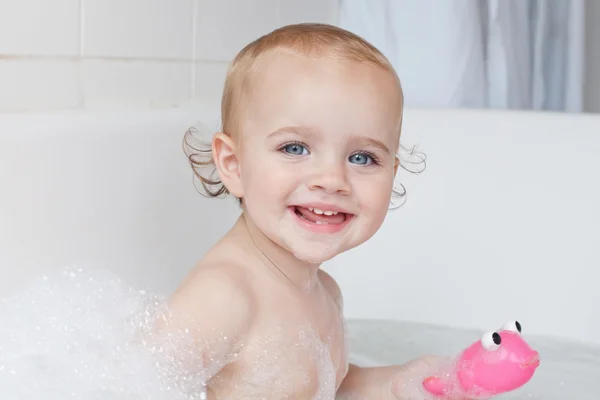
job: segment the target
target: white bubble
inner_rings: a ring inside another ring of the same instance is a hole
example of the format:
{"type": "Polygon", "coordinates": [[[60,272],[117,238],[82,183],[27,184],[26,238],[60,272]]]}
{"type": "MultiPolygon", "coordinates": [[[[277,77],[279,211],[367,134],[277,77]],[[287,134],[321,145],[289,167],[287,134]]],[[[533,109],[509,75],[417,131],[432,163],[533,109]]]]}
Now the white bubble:
{"type": "Polygon", "coordinates": [[[126,399],[190,400],[206,398],[205,373],[201,368],[187,369],[184,359],[194,350],[188,332],[171,333],[165,338],[153,334],[153,326],[157,319],[169,319],[163,298],[131,288],[109,272],[76,268],[45,276],[19,295],[4,300],[0,306],[0,389],[3,399],[109,399],[113,400],[126,399]]]}

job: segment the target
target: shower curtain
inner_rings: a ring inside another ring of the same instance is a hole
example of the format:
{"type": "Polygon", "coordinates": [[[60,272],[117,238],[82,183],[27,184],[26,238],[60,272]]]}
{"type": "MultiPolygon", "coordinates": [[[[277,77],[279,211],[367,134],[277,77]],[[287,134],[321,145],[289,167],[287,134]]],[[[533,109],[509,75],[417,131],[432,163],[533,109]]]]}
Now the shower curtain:
{"type": "Polygon", "coordinates": [[[584,46],[584,0],[340,0],[340,26],[358,34],[370,41],[388,57],[398,72],[402,81],[407,106],[430,107],[464,107],[548,110],[572,112],[583,112],[584,46]]]}

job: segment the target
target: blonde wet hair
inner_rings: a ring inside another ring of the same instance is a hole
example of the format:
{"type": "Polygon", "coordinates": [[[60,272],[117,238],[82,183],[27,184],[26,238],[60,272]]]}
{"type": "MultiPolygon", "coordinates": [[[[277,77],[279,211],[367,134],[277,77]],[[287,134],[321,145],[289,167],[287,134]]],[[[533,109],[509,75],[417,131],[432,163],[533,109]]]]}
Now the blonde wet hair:
{"type": "MultiPolygon", "coordinates": [[[[374,46],[356,34],[332,25],[315,23],[302,23],[281,27],[251,42],[238,53],[231,63],[227,72],[221,103],[221,132],[234,137],[237,131],[239,108],[243,103],[244,94],[248,91],[249,83],[253,68],[264,55],[277,51],[282,51],[318,57],[329,57],[359,63],[367,63],[386,70],[395,77],[400,91],[402,91],[400,81],[395,70],[387,58],[374,46]]],[[[183,144],[185,153],[194,172],[195,177],[199,179],[202,186],[200,192],[209,197],[220,197],[228,195],[228,191],[218,176],[212,155],[211,143],[204,143],[195,138],[196,129],[190,129],[185,135],[183,144]]],[[[401,185],[394,188],[394,195],[403,199],[406,189],[401,185]]],[[[410,154],[417,157],[418,162],[409,162],[409,164],[425,164],[425,158],[411,149],[410,154]]],[[[410,171],[402,161],[401,166],[410,171]]]]}

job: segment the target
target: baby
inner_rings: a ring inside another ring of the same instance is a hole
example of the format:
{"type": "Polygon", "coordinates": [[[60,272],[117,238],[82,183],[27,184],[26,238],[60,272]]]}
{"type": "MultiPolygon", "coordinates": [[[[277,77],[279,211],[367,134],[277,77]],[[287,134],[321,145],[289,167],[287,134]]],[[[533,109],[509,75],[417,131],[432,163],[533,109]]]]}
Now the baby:
{"type": "Polygon", "coordinates": [[[199,262],[169,301],[173,309],[197,321],[198,363],[208,370],[208,399],[414,399],[408,382],[435,363],[436,358],[423,358],[402,366],[363,368],[348,364],[342,297],[336,282],[319,267],[324,262],[369,240],[382,225],[390,204],[396,172],[400,164],[398,156],[403,104],[401,85],[393,67],[379,51],[360,37],[332,25],[300,24],[280,28],[247,45],[234,59],[227,74],[222,102],[222,131],[214,135],[208,152],[193,146],[187,134],[185,142],[188,157],[209,196],[231,195],[237,198],[243,211],[236,224],[199,262]],[[204,167],[214,167],[219,175],[203,174],[204,167]]]}

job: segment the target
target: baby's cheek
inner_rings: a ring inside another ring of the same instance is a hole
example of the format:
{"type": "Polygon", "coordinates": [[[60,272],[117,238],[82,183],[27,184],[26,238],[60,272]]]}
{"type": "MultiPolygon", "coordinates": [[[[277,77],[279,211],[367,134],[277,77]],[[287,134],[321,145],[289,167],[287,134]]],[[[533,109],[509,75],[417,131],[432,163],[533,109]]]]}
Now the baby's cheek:
{"type": "Polygon", "coordinates": [[[392,188],[392,181],[388,179],[384,179],[383,177],[374,177],[368,181],[368,184],[359,191],[361,203],[374,212],[386,212],[391,198],[392,188]]]}
{"type": "Polygon", "coordinates": [[[255,213],[270,213],[279,208],[286,204],[286,199],[289,194],[289,182],[290,177],[283,176],[280,171],[274,171],[263,173],[256,169],[248,179],[244,179],[244,190],[247,206],[252,208],[255,213]]]}
{"type": "Polygon", "coordinates": [[[375,230],[379,228],[384,221],[390,207],[391,193],[392,188],[390,184],[388,189],[386,181],[378,181],[376,185],[372,185],[368,190],[361,191],[360,198],[361,208],[363,216],[367,216],[369,219],[369,223],[375,230]]]}
{"type": "Polygon", "coordinates": [[[250,162],[246,162],[242,167],[242,183],[247,194],[255,192],[261,193],[260,192],[270,188],[281,179],[276,168],[270,167],[264,162],[255,159],[250,162]]]}

